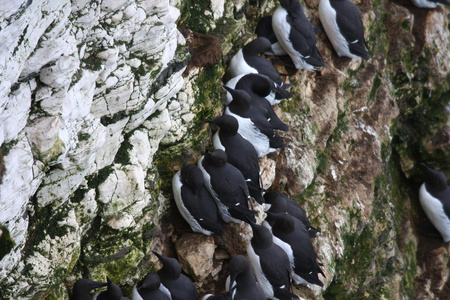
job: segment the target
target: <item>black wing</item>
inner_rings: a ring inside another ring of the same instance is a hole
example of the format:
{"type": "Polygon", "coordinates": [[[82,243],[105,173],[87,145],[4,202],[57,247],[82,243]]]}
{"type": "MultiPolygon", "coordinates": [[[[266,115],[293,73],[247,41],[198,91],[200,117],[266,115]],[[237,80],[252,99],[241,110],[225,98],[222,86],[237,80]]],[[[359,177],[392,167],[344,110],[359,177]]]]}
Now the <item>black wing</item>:
{"type": "Polygon", "coordinates": [[[350,51],[351,52],[367,60],[370,55],[365,49],[364,28],[359,10],[352,2],[348,1],[330,1],[331,6],[336,10],[336,21],[342,34],[348,42],[350,51]]]}
{"type": "Polygon", "coordinates": [[[306,17],[302,10],[301,13],[296,14],[295,16],[289,14],[287,17],[288,22],[291,24],[290,39],[294,48],[302,55],[304,60],[310,64],[314,66],[325,66],[325,65],[317,49],[315,36],[313,28],[311,24],[306,17]]]}

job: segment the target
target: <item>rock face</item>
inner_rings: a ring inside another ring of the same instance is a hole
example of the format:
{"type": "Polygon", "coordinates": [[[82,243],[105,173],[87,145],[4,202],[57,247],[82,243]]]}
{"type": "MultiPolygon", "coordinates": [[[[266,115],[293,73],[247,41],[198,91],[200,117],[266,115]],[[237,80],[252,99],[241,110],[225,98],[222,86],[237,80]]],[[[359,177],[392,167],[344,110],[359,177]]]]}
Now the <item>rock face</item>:
{"type": "MultiPolygon", "coordinates": [[[[65,0],[23,1],[6,1],[0,12],[0,299],[68,299],[74,281],[82,276],[103,282],[107,274],[129,297],[131,287],[148,272],[155,270],[151,249],[178,257],[185,271],[194,278],[202,293],[223,291],[228,261],[232,255],[244,254],[248,228],[234,224],[226,225],[224,237],[205,237],[193,233],[175,209],[169,179],[183,164],[193,163],[211,147],[209,130],[203,121],[221,114],[224,94],[220,86],[232,54],[253,37],[252,33],[259,18],[272,12],[278,1],[253,1],[85,0],[71,1],[65,0]]],[[[301,203],[320,235],[313,241],[326,273],[324,289],[301,287],[296,291],[305,299],[324,298],[438,298],[450,294],[449,267],[450,246],[443,243],[421,210],[417,194],[425,173],[418,167],[422,161],[450,176],[450,32],[446,22],[449,12],[444,6],[433,10],[416,8],[407,0],[361,2],[357,4],[362,14],[371,59],[367,61],[338,58],[323,31],[317,37],[318,47],[328,67],[315,73],[304,71],[295,73],[283,64],[284,59],[271,58],[292,84],[293,98],[280,104],[275,111],[291,128],[284,135],[287,147],[261,160],[265,188],[281,191],[301,203]]],[[[320,27],[316,1],[301,1],[307,15],[320,27]]]]}
{"type": "Polygon", "coordinates": [[[178,31],[175,23],[180,12],[166,1],[82,1],[49,0],[45,1],[14,1],[2,8],[0,27],[2,69],[0,73],[0,141],[5,170],[0,191],[0,223],[8,228],[15,246],[1,261],[1,288],[4,298],[39,298],[51,293],[61,296],[67,295],[63,283],[70,275],[79,277],[81,269],[74,266],[82,261],[93,267],[85,274],[103,280],[106,273],[121,272],[114,277],[123,284],[142,276],[143,270],[136,271],[135,267],[147,253],[152,238],[143,239],[144,230],[159,213],[151,207],[159,200],[151,195],[152,160],[161,140],[171,129],[172,118],[169,103],[185,83],[181,75],[186,66],[188,55],[184,47],[184,39],[178,31]]]}

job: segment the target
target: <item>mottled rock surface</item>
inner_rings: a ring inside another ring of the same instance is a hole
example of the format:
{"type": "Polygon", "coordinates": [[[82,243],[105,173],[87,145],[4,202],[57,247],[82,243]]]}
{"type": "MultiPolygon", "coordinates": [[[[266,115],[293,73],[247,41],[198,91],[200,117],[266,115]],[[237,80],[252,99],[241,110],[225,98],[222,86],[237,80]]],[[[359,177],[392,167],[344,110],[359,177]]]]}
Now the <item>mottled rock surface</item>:
{"type": "Polygon", "coordinates": [[[170,131],[172,118],[166,105],[184,85],[182,75],[189,58],[175,23],[179,16],[179,10],[169,5],[168,1],[85,1],[50,0],[45,1],[14,1],[1,8],[0,19],[1,62],[0,81],[0,141],[5,168],[0,189],[0,223],[8,228],[15,246],[0,262],[1,298],[41,298],[52,293],[61,298],[68,295],[63,284],[85,275],[97,280],[104,280],[106,274],[110,274],[115,282],[131,285],[147,271],[136,267],[148,252],[152,238],[143,236],[160,213],[152,207],[158,200],[157,194],[151,195],[151,171],[153,158],[161,140],[170,131]]]}

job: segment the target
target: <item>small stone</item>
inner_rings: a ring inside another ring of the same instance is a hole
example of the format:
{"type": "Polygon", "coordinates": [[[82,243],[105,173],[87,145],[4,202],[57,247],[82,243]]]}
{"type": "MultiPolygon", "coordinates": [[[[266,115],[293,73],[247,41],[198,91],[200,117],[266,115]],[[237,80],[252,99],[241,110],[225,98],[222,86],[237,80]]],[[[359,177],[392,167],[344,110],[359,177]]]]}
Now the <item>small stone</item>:
{"type": "Polygon", "coordinates": [[[194,277],[195,281],[201,281],[210,275],[213,269],[213,259],[215,246],[213,237],[195,233],[183,234],[176,242],[175,246],[179,259],[181,265],[184,271],[194,277]]]}
{"type": "Polygon", "coordinates": [[[140,68],[138,67],[142,64],[141,60],[140,60],[136,58],[133,58],[128,60],[128,65],[133,68],[140,68]]]}
{"type": "Polygon", "coordinates": [[[221,248],[217,248],[214,254],[214,259],[217,260],[221,260],[230,259],[231,257],[229,253],[225,250],[221,248]]]}
{"type": "Polygon", "coordinates": [[[118,83],[119,79],[115,76],[110,76],[105,82],[105,89],[111,88],[112,87],[118,83]]]}
{"type": "Polygon", "coordinates": [[[222,17],[224,13],[225,0],[218,0],[220,1],[215,0],[211,0],[211,9],[213,13],[214,20],[216,20],[222,17]]]}
{"type": "Polygon", "coordinates": [[[118,12],[114,15],[111,18],[112,23],[115,24],[119,23],[122,19],[123,17],[123,13],[124,12],[120,11],[118,12]]]}
{"type": "Polygon", "coordinates": [[[28,140],[29,140],[35,157],[39,158],[40,161],[47,163],[57,160],[58,156],[64,153],[65,149],[65,145],[59,137],[59,133],[61,126],[61,121],[59,117],[44,117],[35,120],[31,126],[26,127],[26,132],[28,140]]]}
{"type": "Polygon", "coordinates": [[[140,130],[136,130],[130,138],[129,142],[132,146],[128,153],[131,163],[136,165],[140,165],[144,170],[148,168],[149,164],[149,154],[151,150],[150,142],[148,137],[148,133],[140,130]]]}
{"type": "Polygon", "coordinates": [[[121,230],[125,228],[134,227],[136,224],[132,215],[126,213],[121,214],[123,215],[115,216],[106,223],[112,228],[117,230],[121,230]]]}
{"type": "Polygon", "coordinates": [[[349,69],[354,71],[358,69],[360,67],[362,60],[361,58],[354,58],[356,59],[351,59],[351,61],[349,63],[348,67],[349,69]]]}
{"type": "Polygon", "coordinates": [[[180,110],[180,103],[176,101],[171,101],[167,108],[168,108],[169,111],[175,111],[180,110]]]}
{"type": "Polygon", "coordinates": [[[196,114],[190,113],[186,113],[188,114],[183,114],[181,117],[184,122],[187,123],[191,122],[194,119],[195,115],[196,114]]]}
{"type": "Polygon", "coordinates": [[[261,179],[263,183],[263,188],[266,189],[270,188],[270,187],[275,179],[276,173],[276,162],[266,156],[264,156],[264,157],[260,159],[260,165],[261,179]]]}
{"type": "Polygon", "coordinates": [[[218,274],[222,271],[223,265],[223,263],[220,263],[212,270],[211,275],[213,278],[213,279],[217,281],[218,279],[218,274]]]}
{"type": "Polygon", "coordinates": [[[64,87],[69,85],[75,72],[76,72],[80,65],[80,61],[76,58],[72,56],[61,56],[57,61],[55,65],[44,68],[40,70],[40,81],[54,88],[59,88],[64,87]]]}
{"type": "Polygon", "coordinates": [[[123,16],[125,19],[129,19],[133,17],[136,13],[136,4],[134,3],[132,3],[125,8],[123,12],[123,16]]]}

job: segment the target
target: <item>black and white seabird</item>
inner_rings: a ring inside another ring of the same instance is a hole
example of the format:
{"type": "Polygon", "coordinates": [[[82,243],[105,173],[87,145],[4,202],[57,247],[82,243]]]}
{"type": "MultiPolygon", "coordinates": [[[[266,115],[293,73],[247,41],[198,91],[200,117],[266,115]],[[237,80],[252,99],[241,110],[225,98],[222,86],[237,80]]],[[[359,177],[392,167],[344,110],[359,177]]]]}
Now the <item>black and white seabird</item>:
{"type": "Polygon", "coordinates": [[[230,115],[224,115],[213,120],[209,120],[208,122],[217,126],[220,128],[213,136],[213,143],[214,149],[222,149],[227,155],[227,162],[236,167],[244,175],[250,195],[260,204],[264,202],[262,197],[263,189],[260,173],[260,168],[258,155],[252,144],[241,136],[238,132],[239,125],[237,119],[230,115]]]}
{"type": "Polygon", "coordinates": [[[364,28],[359,10],[353,3],[348,0],[320,0],[319,7],[319,16],[324,29],[334,49],[339,57],[345,56],[351,58],[356,58],[360,57],[366,60],[368,60],[370,56],[365,47],[364,28]]]}
{"type": "Polygon", "coordinates": [[[273,243],[273,236],[269,229],[263,226],[250,222],[253,232],[253,236],[247,246],[247,253],[251,263],[256,279],[267,298],[284,300],[287,299],[295,299],[299,298],[295,294],[291,293],[291,265],[288,257],[284,250],[277,245],[273,243]]]}
{"type": "Polygon", "coordinates": [[[203,173],[205,185],[213,197],[216,201],[222,219],[227,223],[231,222],[240,223],[241,220],[246,222],[249,218],[255,222],[255,212],[249,209],[249,203],[252,207],[251,199],[245,179],[241,172],[234,166],[227,162],[227,155],[223,150],[217,149],[211,153],[207,153],[200,158],[198,162],[198,166],[203,173]]]}
{"type": "Polygon", "coordinates": [[[238,81],[236,85],[236,89],[243,90],[248,93],[252,100],[250,105],[261,111],[271,125],[273,129],[276,129],[284,131],[288,131],[289,127],[288,125],[281,121],[277,115],[274,111],[271,104],[267,101],[266,97],[270,95],[271,91],[270,83],[266,78],[262,77],[257,74],[247,74],[238,81]]]}
{"type": "Polygon", "coordinates": [[[281,193],[274,191],[269,191],[264,194],[265,203],[270,205],[269,211],[273,213],[284,213],[286,212],[303,223],[307,229],[308,233],[311,238],[316,237],[318,231],[316,228],[312,227],[306,215],[306,213],[303,209],[298,203],[281,193]]]}
{"type": "Polygon", "coordinates": [[[230,261],[229,267],[230,275],[227,281],[228,286],[226,287],[228,291],[231,291],[233,300],[244,299],[261,300],[265,300],[266,298],[265,294],[258,283],[256,282],[255,278],[251,269],[251,265],[249,261],[244,255],[238,255],[233,257],[230,261]]]}
{"type": "Polygon", "coordinates": [[[297,69],[306,69],[310,71],[314,71],[318,68],[326,66],[317,48],[314,29],[313,29],[312,25],[305,15],[299,0],[279,0],[281,5],[275,11],[272,18],[272,26],[279,43],[285,50],[288,53],[297,69]]]}
{"type": "Polygon", "coordinates": [[[202,171],[195,165],[188,165],[185,166],[173,176],[172,183],[173,193],[177,207],[180,213],[190,226],[192,231],[204,234],[210,236],[213,232],[222,236],[223,232],[221,227],[216,203],[204,184],[204,181],[202,171]]]}
{"type": "Polygon", "coordinates": [[[160,288],[163,292],[165,287],[170,293],[170,295],[173,300],[198,300],[199,296],[196,287],[192,281],[185,275],[181,273],[181,266],[179,262],[175,258],[171,258],[163,256],[153,251],[154,254],[156,255],[163,266],[157,273],[161,281],[160,288]]]}
{"type": "Polygon", "coordinates": [[[287,53],[278,42],[277,38],[273,30],[272,25],[272,17],[273,16],[270,15],[263,17],[259,20],[255,30],[255,34],[259,37],[264,37],[268,39],[271,43],[271,50],[269,51],[264,52],[264,54],[269,55],[281,56],[288,55],[287,53]]]}
{"type": "Polygon", "coordinates": [[[121,288],[112,282],[112,281],[107,275],[107,290],[94,295],[93,300],[129,300],[129,298],[123,297],[122,294],[121,288]]]}
{"type": "Polygon", "coordinates": [[[140,285],[134,286],[132,294],[132,300],[172,300],[170,293],[166,288],[163,293],[161,289],[161,281],[157,273],[149,273],[143,280],[140,285]]]}
{"type": "Polygon", "coordinates": [[[267,154],[275,151],[279,148],[283,148],[285,145],[282,138],[277,136],[273,128],[261,111],[251,105],[252,100],[246,91],[239,90],[235,90],[225,86],[224,87],[231,95],[233,99],[228,106],[225,107],[225,114],[233,116],[238,120],[239,126],[239,134],[250,142],[254,147],[260,158],[267,154]]]}
{"type": "Polygon", "coordinates": [[[90,300],[94,299],[88,294],[94,289],[102,287],[107,286],[107,283],[99,282],[94,281],[89,279],[80,279],[78,280],[77,280],[73,287],[73,299],[76,300],[90,300]]]}
{"type": "Polygon", "coordinates": [[[274,81],[277,85],[282,86],[284,83],[278,71],[269,60],[258,55],[271,49],[271,42],[267,39],[263,37],[259,37],[247,44],[235,54],[231,60],[229,68],[231,77],[235,77],[242,74],[256,73],[263,74],[267,76],[274,81]]]}
{"type": "Polygon", "coordinates": [[[318,277],[319,272],[324,276],[324,274],[320,267],[320,264],[317,260],[317,255],[311,241],[305,226],[300,222],[296,224],[295,218],[286,213],[275,213],[267,212],[267,220],[271,222],[272,224],[271,230],[273,235],[288,245],[285,246],[279,245],[285,250],[286,246],[289,248],[286,254],[294,256],[290,258],[291,263],[293,262],[291,277],[296,284],[315,284],[322,287],[323,284],[318,277]]]}
{"type": "Polygon", "coordinates": [[[447,180],[445,176],[442,172],[434,170],[423,164],[427,171],[428,176],[425,182],[420,186],[419,197],[420,203],[428,218],[434,226],[440,233],[443,238],[444,242],[450,242],[450,188],[447,184],[447,180]]]}
{"type": "Polygon", "coordinates": [[[435,8],[439,5],[450,5],[450,0],[412,0],[413,4],[418,7],[423,8],[435,8]]]}
{"type": "MultiPolygon", "coordinates": [[[[259,76],[265,78],[269,83],[270,88],[270,92],[265,98],[272,106],[279,103],[283,100],[288,99],[293,97],[292,93],[286,90],[291,87],[291,84],[285,84],[281,87],[275,83],[275,82],[265,75],[261,74],[256,74],[250,73],[252,74],[242,74],[232,78],[225,85],[235,90],[238,82],[244,77],[251,75],[259,76]]],[[[227,93],[227,105],[233,100],[231,94],[227,93]]]]}

